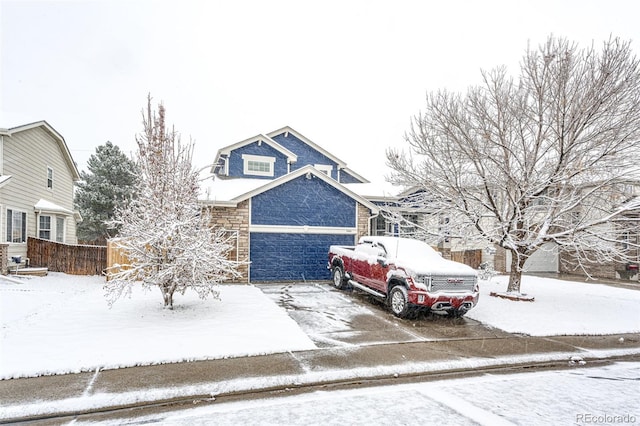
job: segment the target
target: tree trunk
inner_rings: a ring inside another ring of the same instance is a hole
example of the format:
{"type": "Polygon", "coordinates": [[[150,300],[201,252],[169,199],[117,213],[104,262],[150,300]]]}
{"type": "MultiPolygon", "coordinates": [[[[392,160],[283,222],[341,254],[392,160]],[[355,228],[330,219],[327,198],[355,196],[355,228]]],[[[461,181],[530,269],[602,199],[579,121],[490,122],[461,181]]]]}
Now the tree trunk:
{"type": "Polygon", "coordinates": [[[173,309],[173,292],[172,290],[162,289],[163,296],[164,302],[164,307],[171,310],[173,309]]]}
{"type": "Polygon", "coordinates": [[[521,281],[522,277],[522,271],[526,257],[522,253],[518,253],[515,249],[510,252],[512,256],[511,260],[511,264],[508,287],[507,290],[508,293],[516,293],[520,294],[521,281]]]}

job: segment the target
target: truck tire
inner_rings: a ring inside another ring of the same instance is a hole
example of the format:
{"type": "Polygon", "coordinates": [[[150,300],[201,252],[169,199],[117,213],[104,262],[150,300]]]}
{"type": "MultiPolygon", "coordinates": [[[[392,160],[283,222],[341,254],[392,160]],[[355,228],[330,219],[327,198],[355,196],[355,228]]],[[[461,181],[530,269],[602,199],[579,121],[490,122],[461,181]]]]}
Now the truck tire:
{"type": "Polygon", "coordinates": [[[344,272],[342,267],[338,265],[333,267],[332,273],[333,283],[334,287],[338,289],[344,289],[346,284],[346,280],[344,272]]]}
{"type": "Polygon", "coordinates": [[[405,318],[408,316],[409,312],[408,295],[406,289],[401,285],[397,285],[393,287],[389,295],[389,306],[391,310],[394,315],[401,318],[405,318]]]}

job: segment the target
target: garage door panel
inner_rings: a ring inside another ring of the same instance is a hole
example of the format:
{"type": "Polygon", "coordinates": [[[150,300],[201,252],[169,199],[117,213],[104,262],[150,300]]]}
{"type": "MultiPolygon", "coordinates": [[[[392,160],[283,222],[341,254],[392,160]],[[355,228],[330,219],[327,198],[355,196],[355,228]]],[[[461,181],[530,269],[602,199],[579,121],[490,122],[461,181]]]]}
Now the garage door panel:
{"type": "Polygon", "coordinates": [[[266,281],[278,281],[325,280],[330,279],[330,273],[327,267],[327,257],[329,246],[333,244],[346,245],[353,245],[355,240],[354,235],[342,234],[337,235],[331,234],[316,234],[270,233],[252,232],[250,239],[250,254],[251,258],[250,277],[251,282],[266,281]]]}

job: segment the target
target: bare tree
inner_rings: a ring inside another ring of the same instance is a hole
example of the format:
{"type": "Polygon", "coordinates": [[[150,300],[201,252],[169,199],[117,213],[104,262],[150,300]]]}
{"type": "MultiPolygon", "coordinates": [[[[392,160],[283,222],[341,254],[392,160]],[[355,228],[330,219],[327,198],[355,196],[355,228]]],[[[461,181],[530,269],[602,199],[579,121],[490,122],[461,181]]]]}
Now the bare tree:
{"type": "Polygon", "coordinates": [[[175,129],[167,130],[165,123],[165,109],[160,103],[157,114],[151,107],[151,98],[149,95],[147,109],[143,114],[144,133],[136,138],[138,146],[137,164],[140,174],[140,182],[136,199],[123,209],[117,211],[115,223],[121,226],[117,246],[122,250],[127,263],[113,266],[108,272],[109,279],[105,286],[108,301],[112,305],[122,294],[130,294],[133,285],[138,283],[147,288],[158,287],[162,294],[165,307],[173,309],[173,296],[176,291],[182,294],[188,289],[194,290],[203,299],[209,296],[218,297],[216,286],[220,281],[239,276],[236,270],[238,263],[227,258],[227,254],[232,247],[223,229],[211,229],[208,211],[202,209],[198,201],[198,173],[192,167],[192,143],[182,145],[175,129]]]}
{"type": "Polygon", "coordinates": [[[523,266],[526,260],[546,242],[555,242],[561,250],[572,255],[576,267],[582,267],[589,262],[628,261],[628,242],[623,237],[633,223],[626,221],[626,214],[640,207],[630,196],[629,187],[639,182],[640,88],[639,61],[631,51],[630,43],[610,38],[598,52],[593,46],[584,50],[563,39],[551,37],[537,49],[528,48],[521,62],[519,79],[508,77],[505,67],[482,73],[483,84],[469,89],[465,95],[441,91],[428,94],[426,110],[412,119],[412,126],[405,136],[409,149],[388,149],[387,160],[392,170],[391,182],[414,188],[411,205],[418,205],[435,215],[445,212],[450,221],[448,231],[452,237],[471,238],[478,237],[504,248],[512,254],[508,292],[519,293],[523,266]]]}

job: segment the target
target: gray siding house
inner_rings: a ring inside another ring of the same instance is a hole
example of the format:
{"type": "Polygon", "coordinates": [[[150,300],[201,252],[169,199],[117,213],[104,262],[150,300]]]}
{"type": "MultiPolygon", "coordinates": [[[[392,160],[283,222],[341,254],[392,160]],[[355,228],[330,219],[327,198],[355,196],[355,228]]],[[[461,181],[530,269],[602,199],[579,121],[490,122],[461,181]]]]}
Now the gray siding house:
{"type": "Polygon", "coordinates": [[[79,173],[63,137],[44,120],[8,129],[0,129],[0,242],[6,247],[8,258],[27,255],[27,237],[35,237],[70,244],[77,244],[76,223],[82,219],[73,207],[74,182],[80,180],[79,173]]]}

